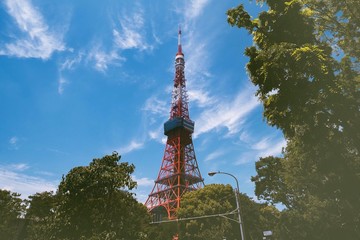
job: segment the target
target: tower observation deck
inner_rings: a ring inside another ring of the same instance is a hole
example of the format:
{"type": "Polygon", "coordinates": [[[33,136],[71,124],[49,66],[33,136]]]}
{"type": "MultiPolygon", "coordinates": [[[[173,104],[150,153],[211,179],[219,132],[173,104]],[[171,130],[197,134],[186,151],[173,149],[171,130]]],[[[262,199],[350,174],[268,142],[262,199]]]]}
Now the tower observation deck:
{"type": "Polygon", "coordinates": [[[164,213],[168,219],[177,219],[177,211],[180,206],[182,196],[187,192],[195,190],[203,187],[204,183],[199,170],[196,158],[192,139],[192,135],[194,131],[194,122],[189,118],[188,101],[188,97],[186,89],[186,81],[184,72],[185,64],[184,55],[182,51],[181,38],[181,31],[179,28],[178,39],[178,50],[175,57],[175,72],[174,83],[172,93],[172,99],[169,120],[164,123],[164,133],[167,137],[167,140],[161,166],[154,186],[145,204],[149,211],[155,214],[160,214],[164,213]]]}

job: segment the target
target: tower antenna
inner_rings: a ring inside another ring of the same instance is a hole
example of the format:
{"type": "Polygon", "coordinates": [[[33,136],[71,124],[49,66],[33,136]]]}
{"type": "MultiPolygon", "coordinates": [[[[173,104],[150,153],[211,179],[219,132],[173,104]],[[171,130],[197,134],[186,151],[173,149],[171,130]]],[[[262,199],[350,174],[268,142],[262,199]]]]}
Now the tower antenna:
{"type": "Polygon", "coordinates": [[[181,30],[181,26],[179,24],[178,33],[178,53],[181,54],[182,54],[181,37],[181,33],[182,34],[181,30]]]}

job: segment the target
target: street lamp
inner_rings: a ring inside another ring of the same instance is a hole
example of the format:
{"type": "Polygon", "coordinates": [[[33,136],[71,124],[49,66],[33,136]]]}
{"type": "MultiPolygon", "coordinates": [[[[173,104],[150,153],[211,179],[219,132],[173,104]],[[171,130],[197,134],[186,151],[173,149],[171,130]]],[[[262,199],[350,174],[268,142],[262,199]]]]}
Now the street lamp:
{"type": "Polygon", "coordinates": [[[239,184],[237,178],[233,175],[229,173],[218,171],[216,172],[209,172],[208,175],[210,176],[214,176],[216,174],[223,174],[228,175],[234,178],[236,182],[237,186],[237,189],[235,191],[236,202],[237,206],[238,218],[240,229],[241,239],[244,240],[244,235],[242,226],[242,222],[240,212],[240,206],[238,197],[239,193],[239,184]]]}

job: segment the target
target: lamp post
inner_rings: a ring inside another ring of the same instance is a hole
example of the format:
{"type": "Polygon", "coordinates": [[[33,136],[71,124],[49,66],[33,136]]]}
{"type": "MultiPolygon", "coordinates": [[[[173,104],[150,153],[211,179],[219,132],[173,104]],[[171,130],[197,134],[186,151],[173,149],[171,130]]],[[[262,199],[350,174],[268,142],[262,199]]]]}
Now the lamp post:
{"type": "Polygon", "coordinates": [[[243,230],[241,217],[240,212],[240,206],[238,197],[239,189],[239,184],[237,178],[233,175],[229,173],[218,171],[216,172],[209,172],[208,175],[210,176],[214,176],[216,174],[223,174],[228,175],[234,178],[236,182],[237,186],[237,188],[235,192],[236,202],[237,206],[238,218],[240,229],[241,239],[243,240],[245,239],[244,236],[243,230]]]}

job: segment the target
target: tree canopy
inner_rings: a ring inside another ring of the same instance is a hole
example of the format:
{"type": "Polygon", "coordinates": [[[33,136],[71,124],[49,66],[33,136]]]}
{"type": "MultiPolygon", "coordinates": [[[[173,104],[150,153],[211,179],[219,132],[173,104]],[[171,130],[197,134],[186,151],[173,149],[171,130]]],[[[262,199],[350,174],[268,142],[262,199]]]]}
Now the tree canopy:
{"type": "Polygon", "coordinates": [[[141,227],[145,221],[149,221],[146,208],[141,204],[137,202],[129,191],[135,187],[137,183],[130,179],[135,167],[125,162],[119,162],[120,158],[117,153],[98,159],[94,159],[89,166],[74,168],[65,176],[59,186],[58,195],[60,202],[58,210],[58,216],[61,220],[61,230],[58,237],[73,239],[91,239],[103,239],[106,235],[106,239],[141,239],[141,227]]]}
{"type": "MultiPolygon", "coordinates": [[[[229,218],[219,217],[209,217],[184,221],[180,221],[180,239],[198,240],[207,239],[241,239],[237,215],[236,208],[236,204],[234,192],[230,185],[215,184],[207,185],[202,189],[186,193],[182,199],[182,204],[178,212],[179,218],[190,218],[200,216],[206,216],[234,212],[226,217],[229,218]]],[[[241,215],[246,239],[261,239],[263,230],[273,229],[277,222],[278,212],[274,207],[263,204],[256,203],[246,195],[240,194],[241,215]]]]}
{"type": "Polygon", "coordinates": [[[26,228],[26,239],[31,240],[40,240],[53,239],[53,233],[55,226],[55,219],[57,207],[58,199],[56,195],[52,192],[43,192],[41,193],[37,193],[29,197],[28,203],[29,207],[26,212],[27,227],[26,228]]]}
{"type": "Polygon", "coordinates": [[[1,239],[12,239],[16,238],[19,234],[21,230],[20,226],[21,224],[20,217],[24,214],[25,210],[25,206],[20,198],[19,199],[20,194],[16,193],[12,193],[9,191],[0,189],[0,235],[1,239]]]}
{"type": "Polygon", "coordinates": [[[0,239],[48,240],[52,239],[61,240],[79,240],[83,239],[98,240],[117,240],[121,239],[156,240],[171,239],[178,231],[177,224],[156,224],[150,225],[150,215],[145,206],[137,201],[131,191],[137,185],[130,175],[134,172],[135,166],[126,162],[120,162],[120,156],[115,152],[111,155],[95,159],[87,166],[81,166],[71,169],[67,175],[63,177],[56,192],[43,192],[34,194],[27,200],[19,199],[20,194],[0,189],[0,239]]]}
{"type": "Polygon", "coordinates": [[[136,182],[132,180],[131,175],[134,170],[134,165],[124,162],[120,162],[120,156],[116,153],[95,159],[88,166],[74,167],[62,180],[55,195],[50,192],[38,193],[30,197],[29,206],[26,216],[28,222],[27,233],[27,239],[38,239],[36,240],[47,239],[86,239],[99,240],[105,239],[109,240],[114,239],[149,239],[147,233],[149,226],[150,219],[146,207],[142,204],[137,202],[130,190],[136,187],[136,182]]]}
{"type": "Polygon", "coordinates": [[[360,237],[360,190],[358,186],[360,182],[360,97],[359,38],[360,30],[359,17],[353,12],[360,9],[360,1],[314,0],[265,0],[259,1],[268,5],[268,10],[260,13],[256,18],[252,18],[242,5],[228,11],[228,21],[231,25],[246,29],[253,37],[254,45],[246,48],[245,53],[249,58],[247,69],[254,85],[258,87],[257,95],[263,104],[265,120],[270,124],[282,130],[287,141],[287,145],[283,158],[263,157],[256,165],[258,175],[252,178],[256,185],[256,194],[261,198],[273,203],[281,202],[288,207],[281,215],[281,222],[278,229],[279,236],[289,239],[356,239],[360,237]]]}

